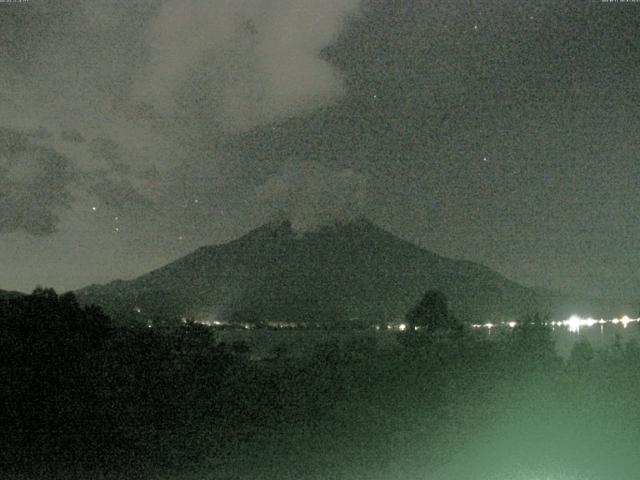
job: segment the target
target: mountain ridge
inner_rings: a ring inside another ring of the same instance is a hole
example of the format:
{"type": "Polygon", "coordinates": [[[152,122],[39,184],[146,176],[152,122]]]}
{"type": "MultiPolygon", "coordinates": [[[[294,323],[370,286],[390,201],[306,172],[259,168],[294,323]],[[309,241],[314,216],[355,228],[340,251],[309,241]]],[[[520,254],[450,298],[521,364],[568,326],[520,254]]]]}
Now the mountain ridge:
{"type": "Polygon", "coordinates": [[[9,291],[0,289],[0,299],[3,300],[18,298],[25,295],[24,293],[16,291],[9,291]]]}
{"type": "Polygon", "coordinates": [[[538,293],[503,276],[484,265],[466,260],[452,260],[406,241],[363,218],[349,222],[339,222],[308,232],[296,232],[288,221],[273,222],[254,229],[239,238],[223,244],[204,246],[170,263],[132,280],[111,282],[105,285],[94,285],[75,291],[81,303],[97,303],[111,315],[148,319],[190,317],[226,320],[286,320],[342,323],[356,320],[367,324],[400,320],[428,288],[442,290],[449,298],[453,310],[462,320],[479,321],[511,319],[541,308],[543,302],[538,293]]]}

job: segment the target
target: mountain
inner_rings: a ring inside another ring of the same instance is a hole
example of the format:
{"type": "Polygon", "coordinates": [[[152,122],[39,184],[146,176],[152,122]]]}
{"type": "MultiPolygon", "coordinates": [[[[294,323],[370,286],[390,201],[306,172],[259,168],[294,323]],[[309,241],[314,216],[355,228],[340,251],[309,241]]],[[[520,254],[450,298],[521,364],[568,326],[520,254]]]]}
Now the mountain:
{"type": "Polygon", "coordinates": [[[116,319],[164,320],[175,319],[185,316],[208,320],[339,322],[377,323],[400,320],[428,289],[438,289],[445,293],[455,314],[465,321],[478,321],[511,319],[541,307],[542,297],[535,291],[520,285],[477,263],[448,259],[403,240],[364,219],[347,223],[337,223],[309,233],[296,233],[288,222],[267,224],[227,244],[203,247],[163,267],[129,281],[115,281],[105,285],[94,285],[75,292],[82,303],[96,303],[116,319]]]}
{"type": "Polygon", "coordinates": [[[5,300],[17,298],[22,296],[25,294],[18,292],[14,291],[10,291],[0,290],[0,300],[5,300]]]}

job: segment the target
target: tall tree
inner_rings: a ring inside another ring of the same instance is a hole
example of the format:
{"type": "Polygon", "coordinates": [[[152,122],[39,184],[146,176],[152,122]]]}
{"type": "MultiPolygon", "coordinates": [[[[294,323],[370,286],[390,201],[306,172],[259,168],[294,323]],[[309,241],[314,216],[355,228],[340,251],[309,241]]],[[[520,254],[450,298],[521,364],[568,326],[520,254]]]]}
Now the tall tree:
{"type": "Polygon", "coordinates": [[[455,326],[455,320],[449,311],[447,298],[445,294],[437,290],[428,290],[416,306],[412,308],[406,316],[406,321],[411,331],[416,327],[430,331],[449,330],[455,326]]]}

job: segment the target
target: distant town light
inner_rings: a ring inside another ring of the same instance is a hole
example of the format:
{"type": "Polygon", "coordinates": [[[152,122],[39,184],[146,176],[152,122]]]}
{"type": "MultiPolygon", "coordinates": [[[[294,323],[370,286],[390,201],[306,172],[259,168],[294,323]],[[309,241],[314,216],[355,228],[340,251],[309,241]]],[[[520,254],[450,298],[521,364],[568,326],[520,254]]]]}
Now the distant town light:
{"type": "Polygon", "coordinates": [[[579,332],[581,324],[581,320],[578,316],[574,315],[567,320],[566,321],[566,325],[567,325],[570,332],[579,332]]]}
{"type": "Polygon", "coordinates": [[[581,327],[590,327],[596,324],[605,325],[603,324],[609,323],[615,325],[622,324],[625,329],[630,322],[638,322],[640,319],[632,319],[625,315],[621,318],[614,318],[610,320],[606,320],[602,319],[598,320],[591,318],[583,318],[573,314],[570,318],[562,322],[557,322],[555,324],[567,326],[570,332],[579,332],[581,327]]]}
{"type": "MultiPolygon", "coordinates": [[[[631,323],[636,323],[640,322],[640,318],[631,318],[626,315],[620,318],[615,318],[606,320],[602,318],[598,320],[590,317],[582,317],[578,315],[571,315],[568,319],[551,321],[543,325],[550,325],[554,327],[566,327],[571,332],[575,333],[579,332],[581,328],[587,327],[591,327],[597,324],[602,326],[606,324],[621,325],[625,328],[631,323]]],[[[473,329],[485,328],[490,330],[496,327],[506,327],[513,328],[519,324],[514,321],[504,322],[497,324],[489,322],[481,324],[470,324],[473,329]]]]}

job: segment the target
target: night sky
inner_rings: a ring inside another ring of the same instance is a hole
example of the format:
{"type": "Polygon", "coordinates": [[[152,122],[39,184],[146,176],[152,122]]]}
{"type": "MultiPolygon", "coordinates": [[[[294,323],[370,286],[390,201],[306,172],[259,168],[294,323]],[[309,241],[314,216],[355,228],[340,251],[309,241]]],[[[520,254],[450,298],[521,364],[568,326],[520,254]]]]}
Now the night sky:
{"type": "Polygon", "coordinates": [[[0,2],[0,288],[28,291],[39,284],[63,290],[139,275],[204,245],[228,241],[271,219],[288,217],[299,231],[312,230],[328,220],[365,215],[391,232],[445,256],[478,261],[523,284],[636,300],[640,282],[640,111],[640,2],[562,1],[223,0],[57,1],[0,2]]]}

